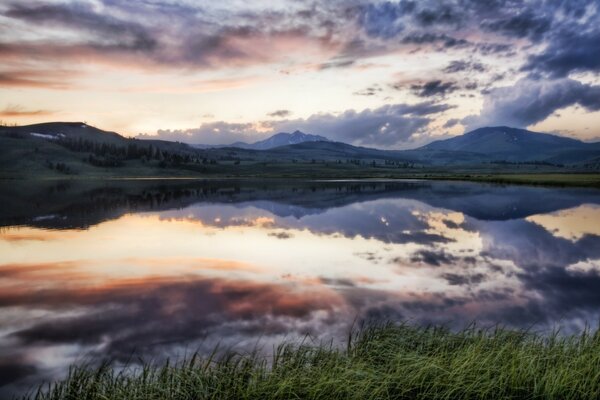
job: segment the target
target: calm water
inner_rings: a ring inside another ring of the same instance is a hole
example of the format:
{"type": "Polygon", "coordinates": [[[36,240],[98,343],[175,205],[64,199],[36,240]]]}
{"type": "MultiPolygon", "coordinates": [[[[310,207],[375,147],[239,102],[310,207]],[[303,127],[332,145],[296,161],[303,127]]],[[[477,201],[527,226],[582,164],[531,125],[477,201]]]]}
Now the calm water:
{"type": "Polygon", "coordinates": [[[125,363],[135,353],[152,360],[211,350],[216,344],[241,350],[261,345],[267,350],[283,339],[295,340],[309,333],[316,340],[342,340],[352,321],[389,319],[460,326],[472,322],[544,329],[560,326],[571,332],[600,321],[600,192],[593,189],[564,189],[439,182],[297,183],[261,185],[257,183],[107,182],[99,186],[62,183],[35,184],[11,183],[0,187],[0,396],[64,374],[70,363],[107,358],[125,363]]]}

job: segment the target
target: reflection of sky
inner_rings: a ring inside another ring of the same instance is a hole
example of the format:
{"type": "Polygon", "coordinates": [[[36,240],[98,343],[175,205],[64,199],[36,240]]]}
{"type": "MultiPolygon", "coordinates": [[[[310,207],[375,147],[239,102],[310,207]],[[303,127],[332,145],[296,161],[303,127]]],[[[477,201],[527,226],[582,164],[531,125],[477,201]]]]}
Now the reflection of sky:
{"type": "Polygon", "coordinates": [[[598,320],[600,301],[600,221],[598,204],[585,204],[554,212],[504,220],[486,220],[409,199],[383,198],[297,216],[251,202],[239,204],[199,204],[170,211],[129,214],[82,231],[11,228],[0,233],[0,368],[1,384],[38,379],[45,374],[63,372],[65,364],[93,355],[126,360],[134,349],[153,356],[209,349],[217,343],[250,348],[258,339],[267,344],[309,333],[322,339],[341,334],[355,318],[406,319],[422,322],[443,322],[458,326],[473,321],[542,328],[559,324],[570,330],[598,320]]]}

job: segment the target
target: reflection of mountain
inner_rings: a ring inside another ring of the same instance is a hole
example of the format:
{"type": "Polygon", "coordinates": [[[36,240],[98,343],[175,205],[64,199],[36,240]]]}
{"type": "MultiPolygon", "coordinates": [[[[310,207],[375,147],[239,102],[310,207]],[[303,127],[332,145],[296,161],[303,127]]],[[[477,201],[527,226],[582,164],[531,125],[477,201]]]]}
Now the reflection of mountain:
{"type": "Polygon", "coordinates": [[[365,201],[386,198],[396,198],[416,200],[435,207],[458,211],[475,218],[489,220],[505,220],[570,208],[586,203],[598,202],[599,192],[595,189],[566,189],[482,184],[462,182],[407,181],[305,182],[262,184],[258,182],[218,181],[120,181],[96,183],[74,182],[46,183],[11,182],[0,190],[0,226],[15,225],[26,225],[49,228],[84,228],[129,212],[156,211],[181,208],[196,203],[251,204],[281,217],[290,216],[299,217],[320,213],[327,209],[365,201]]]}

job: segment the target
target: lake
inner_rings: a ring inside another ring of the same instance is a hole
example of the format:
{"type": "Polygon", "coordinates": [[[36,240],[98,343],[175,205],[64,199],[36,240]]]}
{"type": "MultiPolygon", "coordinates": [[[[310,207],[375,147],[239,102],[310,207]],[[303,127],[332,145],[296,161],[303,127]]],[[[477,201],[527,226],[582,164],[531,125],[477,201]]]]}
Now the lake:
{"type": "Polygon", "coordinates": [[[332,341],[341,345],[351,326],[367,321],[407,321],[418,324],[444,324],[457,329],[473,322],[486,327],[495,324],[544,331],[559,328],[566,332],[581,331],[585,326],[596,327],[600,317],[600,191],[593,189],[505,186],[464,182],[398,181],[278,182],[142,181],[68,182],[5,182],[0,187],[0,396],[20,392],[45,380],[64,376],[70,364],[110,359],[117,363],[134,363],[138,356],[153,361],[221,348],[248,351],[258,347],[267,353],[282,340],[332,341]]]}

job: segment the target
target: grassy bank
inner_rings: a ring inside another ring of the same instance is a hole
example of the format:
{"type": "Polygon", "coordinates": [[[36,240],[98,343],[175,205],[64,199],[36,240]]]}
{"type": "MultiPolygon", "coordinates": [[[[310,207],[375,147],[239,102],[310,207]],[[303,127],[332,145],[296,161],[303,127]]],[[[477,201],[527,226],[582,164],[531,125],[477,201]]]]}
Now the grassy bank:
{"type": "Polygon", "coordinates": [[[317,180],[321,181],[334,180],[388,180],[411,179],[465,181],[471,181],[487,183],[569,187],[591,187],[600,188],[600,173],[513,173],[447,172],[401,173],[390,171],[361,171],[333,172],[321,171],[286,173],[279,173],[275,170],[261,174],[225,174],[217,172],[206,174],[192,174],[181,171],[174,172],[167,170],[159,173],[139,174],[134,171],[129,174],[119,175],[63,175],[11,176],[0,174],[0,182],[21,181],[88,181],[97,182],[119,180],[237,180],[253,180],[272,181],[285,180],[306,181],[317,180]]]}
{"type": "Polygon", "coordinates": [[[74,368],[67,379],[53,385],[49,392],[30,397],[38,399],[309,399],[571,399],[600,399],[600,333],[586,333],[576,336],[562,337],[557,335],[543,336],[519,331],[467,329],[456,334],[440,328],[419,328],[406,325],[388,325],[368,328],[352,336],[346,348],[338,349],[328,346],[283,344],[277,350],[274,357],[267,360],[257,355],[231,355],[223,357],[193,358],[177,364],[153,365],[118,373],[106,365],[96,369],[74,368]]]}

